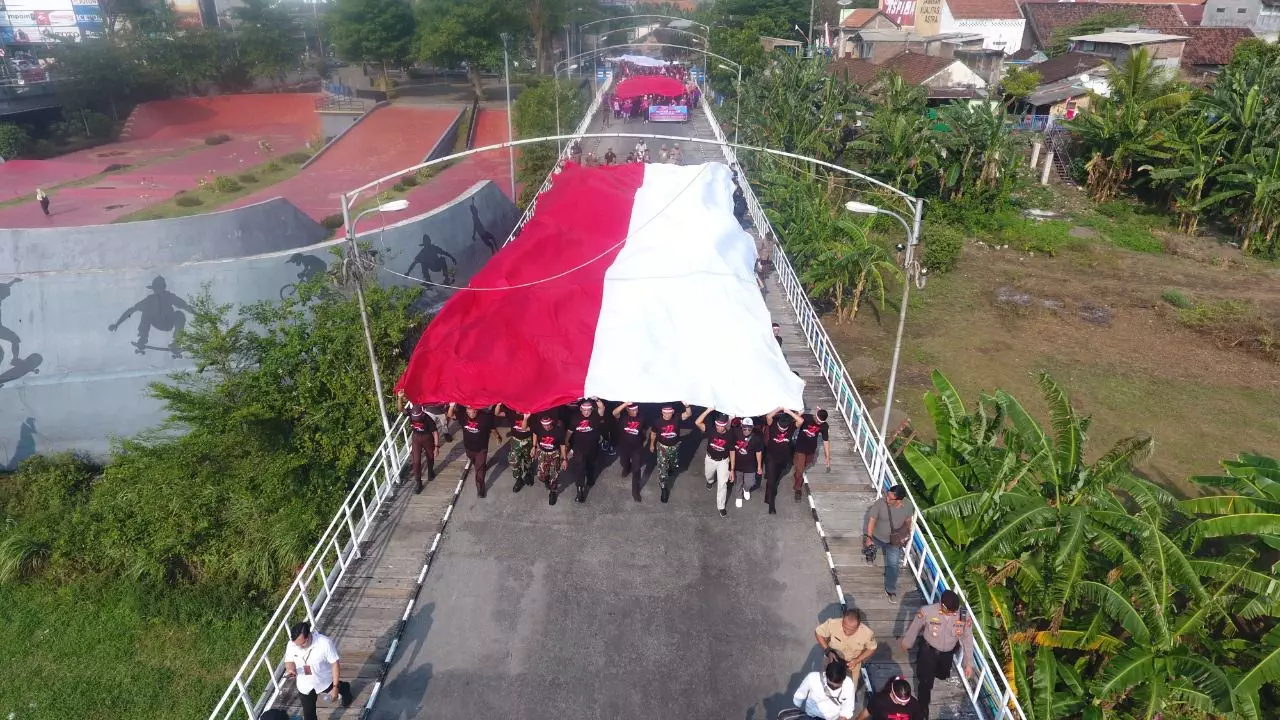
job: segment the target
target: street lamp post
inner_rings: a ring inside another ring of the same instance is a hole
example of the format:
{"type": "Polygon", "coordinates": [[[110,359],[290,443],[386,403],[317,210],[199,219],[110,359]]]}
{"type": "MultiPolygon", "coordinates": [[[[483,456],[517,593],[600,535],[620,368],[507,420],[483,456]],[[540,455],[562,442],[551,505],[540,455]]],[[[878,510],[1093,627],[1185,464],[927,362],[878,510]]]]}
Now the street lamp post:
{"type": "MultiPolygon", "coordinates": [[[[742,65],[733,63],[737,68],[736,93],[735,103],[734,144],[738,143],[740,120],[740,112],[742,100],[741,95],[742,65]]],[[[728,70],[729,68],[722,64],[718,66],[722,69],[728,70]]]]}
{"type": "Polygon", "coordinates": [[[891,370],[886,395],[886,403],[881,425],[881,436],[887,448],[888,430],[906,318],[910,288],[914,279],[910,277],[914,250],[918,241],[923,202],[917,198],[912,204],[913,221],[910,225],[900,214],[870,204],[853,201],[847,202],[845,208],[851,212],[861,214],[879,214],[891,216],[901,223],[907,235],[904,260],[904,286],[899,315],[899,321],[892,359],[891,370]]]}
{"type": "Polygon", "coordinates": [[[350,196],[345,194],[341,198],[345,230],[349,246],[347,262],[355,263],[354,281],[364,336],[374,383],[377,404],[386,438],[391,436],[391,425],[385,407],[383,389],[369,322],[366,304],[362,286],[360,263],[360,251],[356,240],[355,227],[361,218],[372,212],[398,212],[408,208],[409,202],[404,199],[394,200],[366,210],[358,214],[352,219],[350,215],[350,196]]]}
{"type": "MultiPolygon", "coordinates": [[[[504,52],[504,79],[506,94],[506,109],[508,136],[508,144],[513,140],[511,94],[509,67],[509,58],[508,45],[510,37],[510,33],[502,32],[501,36],[504,52]]],[[[513,202],[518,199],[516,193],[516,181],[514,151],[514,147],[508,146],[511,197],[513,202]]],[[[472,118],[472,122],[476,122],[476,118],[472,118]]]]}

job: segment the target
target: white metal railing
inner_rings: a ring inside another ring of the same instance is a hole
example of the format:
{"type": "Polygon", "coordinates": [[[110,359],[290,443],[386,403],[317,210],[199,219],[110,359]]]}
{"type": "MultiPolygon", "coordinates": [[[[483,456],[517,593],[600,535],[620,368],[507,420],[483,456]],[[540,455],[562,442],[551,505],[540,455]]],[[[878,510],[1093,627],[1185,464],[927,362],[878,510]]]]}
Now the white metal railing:
{"type": "MultiPolygon", "coordinates": [[[[561,151],[554,166],[540,187],[537,194],[530,202],[523,214],[511,231],[503,246],[512,241],[527,222],[533,215],[538,198],[551,187],[552,179],[569,156],[574,141],[569,141],[561,151]]],[[[580,137],[587,132],[602,104],[604,96],[613,81],[612,75],[607,75],[605,82],[598,87],[594,97],[585,114],[573,132],[575,138],[580,137]]]]}
{"type": "MultiPolygon", "coordinates": [[[[910,492],[881,437],[840,356],[824,327],[766,215],[739,165],[733,147],[722,145],[726,160],[740,172],[740,183],[754,227],[773,238],[772,259],[779,283],[795,311],[798,323],[836,400],[836,405],[854,439],[857,450],[879,495],[894,485],[901,485],[910,492]]],[[[1026,716],[982,628],[974,622],[975,647],[973,661],[976,671],[973,680],[961,678],[968,696],[980,717],[1005,720],[1026,720],[1026,716]]],[[[927,602],[934,603],[944,589],[953,589],[961,596],[964,610],[972,618],[974,613],[948,564],[928,523],[920,512],[918,503],[911,497],[915,510],[912,537],[906,549],[907,561],[927,602]]],[[[705,114],[717,141],[727,141],[708,103],[703,103],[705,114]]]]}
{"type": "Polygon", "coordinates": [[[391,497],[402,467],[409,454],[409,431],[406,418],[401,417],[381,444],[359,479],[348,494],[292,583],[211,714],[209,720],[226,720],[239,716],[253,720],[272,705],[286,686],[283,676],[283,655],[290,639],[289,625],[299,620],[307,620],[317,629],[323,629],[323,619],[335,592],[352,563],[360,559],[360,544],[367,536],[383,503],[391,497]]]}

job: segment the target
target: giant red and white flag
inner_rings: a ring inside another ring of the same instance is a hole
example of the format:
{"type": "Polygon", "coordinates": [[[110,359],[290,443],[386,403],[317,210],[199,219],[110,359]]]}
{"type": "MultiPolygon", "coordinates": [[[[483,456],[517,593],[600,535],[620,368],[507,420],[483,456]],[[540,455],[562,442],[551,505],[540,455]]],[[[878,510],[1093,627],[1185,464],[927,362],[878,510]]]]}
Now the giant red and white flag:
{"type": "Polygon", "coordinates": [[[417,403],[451,402],[482,407],[499,402],[522,411],[537,411],[585,397],[638,402],[683,401],[737,415],[761,415],[778,407],[801,408],[803,381],[790,370],[771,332],[771,319],[755,280],[756,247],[733,214],[731,170],[722,163],[688,166],[637,164],[589,168],[569,163],[538,200],[536,211],[519,235],[471,279],[469,289],[456,291],[429,325],[396,387],[417,403]]]}

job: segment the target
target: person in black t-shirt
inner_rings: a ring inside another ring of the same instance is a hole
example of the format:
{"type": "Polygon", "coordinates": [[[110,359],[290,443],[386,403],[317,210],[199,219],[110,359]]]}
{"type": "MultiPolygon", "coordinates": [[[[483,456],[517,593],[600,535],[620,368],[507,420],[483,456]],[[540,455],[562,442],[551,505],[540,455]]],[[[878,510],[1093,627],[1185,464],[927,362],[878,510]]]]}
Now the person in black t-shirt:
{"type": "Polygon", "coordinates": [[[623,476],[632,475],[632,496],[634,501],[640,502],[641,475],[644,463],[644,449],[649,433],[648,424],[639,412],[639,405],[632,403],[621,403],[611,413],[616,418],[615,431],[615,446],[623,476]]]}
{"type": "MultiPolygon", "coordinates": [[[[749,501],[751,493],[759,489],[763,459],[764,439],[756,430],[754,420],[748,416],[739,421],[734,443],[734,478],[742,493],[742,500],[749,501]]],[[[741,507],[740,500],[737,507],[741,507]]]]}
{"type": "Polygon", "coordinates": [[[727,515],[726,504],[733,471],[734,457],[734,436],[729,427],[730,419],[727,415],[717,414],[711,429],[707,428],[705,421],[707,416],[714,411],[709,407],[695,421],[696,427],[705,434],[706,444],[704,463],[704,473],[708,489],[714,486],[717,490],[716,497],[717,509],[722,517],[727,515]]]}
{"type": "Polygon", "coordinates": [[[549,505],[555,505],[558,495],[559,487],[558,483],[560,472],[567,468],[567,450],[564,437],[564,426],[555,419],[559,410],[542,412],[538,418],[538,422],[534,425],[537,477],[549,490],[549,505]]]}
{"type": "Polygon", "coordinates": [[[830,471],[830,451],[828,417],[827,410],[817,408],[814,414],[805,413],[799,422],[795,444],[793,483],[794,498],[796,502],[801,502],[805,470],[815,464],[819,437],[821,438],[826,468],[830,471]]]}
{"type": "Polygon", "coordinates": [[[766,479],[765,496],[769,514],[776,514],[775,500],[781,477],[792,460],[792,437],[796,425],[800,420],[800,414],[780,408],[766,416],[766,437],[765,460],[766,479]]]}
{"type": "Polygon", "coordinates": [[[570,463],[573,467],[577,489],[576,502],[585,502],[588,487],[594,484],[600,450],[600,440],[604,409],[603,403],[598,400],[584,399],[579,402],[576,416],[566,426],[567,434],[566,443],[568,447],[570,463]]]}
{"type": "Polygon", "coordinates": [[[477,496],[483,499],[486,495],[485,479],[490,435],[496,438],[499,443],[502,439],[501,434],[495,426],[494,416],[490,411],[468,406],[463,416],[459,418],[459,422],[468,463],[463,472],[464,480],[468,469],[474,467],[477,496]]]}
{"type": "Polygon", "coordinates": [[[910,682],[899,676],[889,680],[881,691],[874,694],[869,700],[866,707],[861,711],[856,720],[928,720],[926,711],[917,699],[912,696],[910,682]]]}
{"type": "Polygon", "coordinates": [[[411,474],[416,484],[416,492],[421,492],[423,488],[422,473],[422,463],[425,458],[428,474],[428,482],[434,479],[436,473],[434,464],[439,452],[439,430],[435,419],[425,406],[407,401],[402,390],[398,395],[402,412],[407,416],[411,431],[411,446],[410,450],[411,474]]]}
{"type": "Polygon", "coordinates": [[[660,416],[652,425],[650,435],[650,451],[656,453],[661,494],[659,499],[665,504],[669,498],[669,480],[674,478],[679,469],[679,452],[681,423],[691,417],[691,410],[687,405],[683,405],[683,411],[677,416],[675,403],[662,406],[660,416]]]}

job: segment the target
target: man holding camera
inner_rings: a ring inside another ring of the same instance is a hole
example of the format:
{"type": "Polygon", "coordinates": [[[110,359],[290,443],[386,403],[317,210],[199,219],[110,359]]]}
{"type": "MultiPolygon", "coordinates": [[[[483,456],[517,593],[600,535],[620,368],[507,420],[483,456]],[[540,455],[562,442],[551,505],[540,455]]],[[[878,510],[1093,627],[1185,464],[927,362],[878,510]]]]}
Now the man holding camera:
{"type": "Polygon", "coordinates": [[[869,512],[864,541],[868,563],[874,563],[875,548],[884,553],[884,587],[890,603],[897,603],[897,584],[902,554],[911,536],[914,507],[907,498],[907,489],[901,485],[895,485],[874,503],[869,512]]]}

